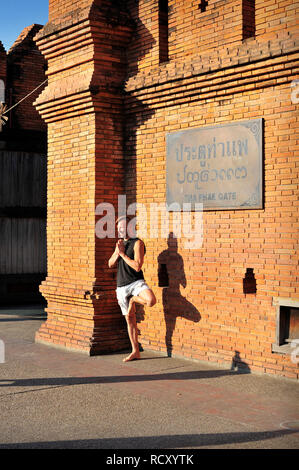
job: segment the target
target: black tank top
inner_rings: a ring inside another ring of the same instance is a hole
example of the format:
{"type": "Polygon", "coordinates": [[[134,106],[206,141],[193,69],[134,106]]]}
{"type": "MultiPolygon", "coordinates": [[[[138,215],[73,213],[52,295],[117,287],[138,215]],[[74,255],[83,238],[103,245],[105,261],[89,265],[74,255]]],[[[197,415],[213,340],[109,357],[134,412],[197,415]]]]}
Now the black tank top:
{"type": "MultiPolygon", "coordinates": [[[[141,279],[145,278],[141,269],[139,272],[130,267],[120,256],[118,260],[117,271],[117,287],[121,287],[141,279]]],[[[125,253],[129,258],[134,259],[134,246],[136,242],[140,238],[131,238],[125,241],[124,242],[125,249],[125,253]]],[[[144,246],[144,253],[146,251],[144,246]]]]}

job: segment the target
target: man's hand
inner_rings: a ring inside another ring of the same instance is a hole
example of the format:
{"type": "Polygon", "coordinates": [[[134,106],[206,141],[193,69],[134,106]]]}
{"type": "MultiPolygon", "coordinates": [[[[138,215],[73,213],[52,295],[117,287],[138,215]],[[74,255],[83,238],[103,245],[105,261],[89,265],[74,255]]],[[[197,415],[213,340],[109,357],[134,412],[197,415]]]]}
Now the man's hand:
{"type": "Polygon", "coordinates": [[[116,245],[116,250],[119,255],[124,254],[125,250],[124,243],[122,239],[118,240],[118,241],[116,245]]]}
{"type": "Polygon", "coordinates": [[[123,240],[118,240],[118,242],[116,243],[114,252],[110,258],[108,262],[108,264],[109,268],[113,268],[116,264],[118,259],[124,252],[124,247],[123,240]]]}

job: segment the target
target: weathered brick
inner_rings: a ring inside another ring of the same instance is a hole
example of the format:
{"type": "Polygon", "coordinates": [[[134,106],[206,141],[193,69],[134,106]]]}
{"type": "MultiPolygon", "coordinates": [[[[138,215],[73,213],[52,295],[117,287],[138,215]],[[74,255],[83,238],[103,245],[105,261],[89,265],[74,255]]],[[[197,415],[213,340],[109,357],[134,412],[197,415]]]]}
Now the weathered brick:
{"type": "MultiPolygon", "coordinates": [[[[37,108],[48,124],[49,146],[48,245],[48,277],[41,290],[48,299],[49,318],[39,334],[51,340],[59,332],[60,340],[86,350],[97,326],[102,330],[96,338],[100,345],[104,318],[111,315],[119,328],[120,320],[113,288],[115,281],[106,266],[114,241],[94,240],[94,207],[101,200],[115,203],[118,192],[125,192],[128,202],[142,202],[148,207],[151,202],[165,202],[165,136],[167,132],[254,118],[264,118],[265,206],[260,210],[204,211],[204,238],[202,248],[190,251],[183,248],[183,239],[178,241],[177,253],[181,256],[186,282],[177,286],[176,295],[172,296],[158,286],[158,257],[167,247],[167,239],[145,239],[147,249],[144,272],[157,297],[158,303],[139,317],[140,342],[147,347],[165,351],[171,346],[172,354],[224,363],[236,355],[254,371],[298,377],[298,368],[289,358],[270,352],[274,341],[276,312],[271,297],[299,298],[296,270],[296,236],[298,228],[298,214],[296,210],[298,183],[296,160],[298,146],[294,136],[299,122],[295,118],[295,105],[291,103],[291,83],[298,72],[298,49],[295,42],[295,1],[255,1],[255,26],[252,22],[252,2],[209,0],[205,13],[201,12],[197,2],[169,0],[168,29],[168,60],[161,60],[161,47],[167,36],[160,34],[158,3],[154,0],[127,1],[125,11],[115,11],[109,1],[85,1],[50,0],[50,21],[38,37],[38,44],[49,63],[49,85],[37,100],[37,108]],[[243,280],[247,267],[253,268],[258,289],[255,294],[243,294],[243,280]],[[96,295],[96,285],[105,294],[102,300],[85,297],[86,292],[96,295]],[[63,320],[60,326],[53,322],[57,315],[63,320]],[[64,339],[71,334],[71,341],[64,339]]],[[[170,266],[169,277],[177,278],[178,266],[170,266]]],[[[114,323],[108,323],[106,334],[111,337],[114,323]]],[[[111,348],[112,341],[108,339],[104,347],[111,348]]]]}

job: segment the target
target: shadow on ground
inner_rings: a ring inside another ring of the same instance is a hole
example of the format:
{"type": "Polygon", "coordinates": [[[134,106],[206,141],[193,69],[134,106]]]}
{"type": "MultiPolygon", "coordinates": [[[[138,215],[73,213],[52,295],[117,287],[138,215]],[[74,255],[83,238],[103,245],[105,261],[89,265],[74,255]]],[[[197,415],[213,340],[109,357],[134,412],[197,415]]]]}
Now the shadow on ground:
{"type": "Polygon", "coordinates": [[[216,377],[250,373],[246,369],[244,372],[239,370],[235,371],[229,370],[210,370],[206,371],[189,371],[170,373],[162,373],[139,375],[112,376],[64,377],[42,378],[18,379],[11,379],[0,380],[0,387],[11,386],[29,387],[36,386],[42,387],[49,386],[51,387],[56,386],[61,387],[88,384],[104,384],[111,383],[134,382],[169,380],[191,380],[212,378],[216,377]]]}
{"type": "Polygon", "coordinates": [[[55,449],[77,448],[118,449],[142,449],[193,448],[243,443],[266,440],[282,437],[288,435],[293,434],[297,431],[291,430],[276,430],[264,432],[237,432],[225,433],[173,435],[138,437],[116,438],[88,439],[65,441],[31,442],[0,444],[0,448],[28,448],[55,449]]]}

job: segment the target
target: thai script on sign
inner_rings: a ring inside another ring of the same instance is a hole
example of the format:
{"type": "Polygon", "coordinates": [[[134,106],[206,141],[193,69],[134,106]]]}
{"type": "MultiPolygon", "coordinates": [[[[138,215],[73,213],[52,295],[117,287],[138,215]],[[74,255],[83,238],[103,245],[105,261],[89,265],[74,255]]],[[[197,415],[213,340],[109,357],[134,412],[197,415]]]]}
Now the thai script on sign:
{"type": "Polygon", "coordinates": [[[181,144],[175,148],[176,156],[176,160],[179,162],[187,160],[200,160],[200,166],[205,167],[207,162],[206,161],[207,159],[216,158],[219,156],[224,157],[240,157],[248,155],[248,139],[236,140],[229,141],[223,142],[222,141],[218,142],[216,141],[216,137],[214,137],[211,143],[195,146],[181,144]]]}
{"type": "Polygon", "coordinates": [[[200,182],[217,181],[218,180],[222,181],[227,180],[231,180],[232,178],[239,179],[243,179],[247,177],[247,170],[245,166],[227,169],[223,168],[219,170],[215,169],[198,171],[188,171],[188,165],[185,165],[182,173],[177,173],[177,181],[180,185],[186,182],[190,183],[194,182],[196,187],[199,189],[197,183],[200,182]]]}

